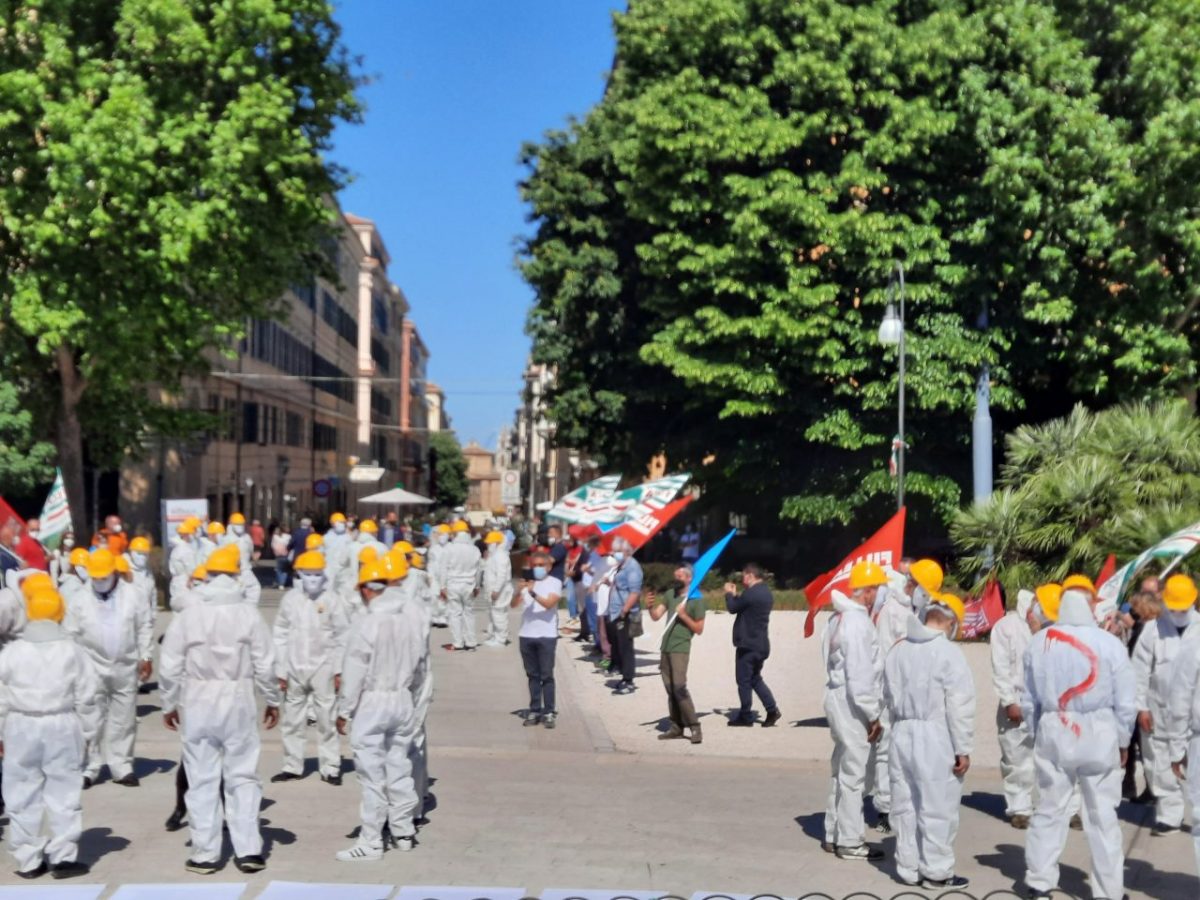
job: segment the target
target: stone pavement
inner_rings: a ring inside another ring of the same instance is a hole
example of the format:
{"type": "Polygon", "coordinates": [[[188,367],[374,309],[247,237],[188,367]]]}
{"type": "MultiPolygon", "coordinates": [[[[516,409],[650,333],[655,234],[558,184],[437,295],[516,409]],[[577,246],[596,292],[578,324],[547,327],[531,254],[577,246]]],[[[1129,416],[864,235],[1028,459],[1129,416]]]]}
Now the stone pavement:
{"type": "MultiPolygon", "coordinates": [[[[838,861],[818,848],[827,782],[828,734],[820,720],[819,646],[799,638],[803,615],[782,613],[773,617],[774,653],[765,670],[790,727],[727,730],[719,712],[735,702],[728,616],[713,615],[691,661],[694,692],[706,716],[704,746],[655,740],[664,703],[652,652],[660,626],[653,625],[639,642],[641,689],[630,697],[612,697],[570,643],[561,641],[558,661],[560,721],[558,729],[523,728],[517,714],[526,704],[525,684],[516,647],[451,654],[435,649],[437,689],[430,725],[432,791],[438,801],[415,851],[364,864],[339,864],[332,859],[357,823],[358,790],[352,775],[340,789],[321,783],[314,773],[301,782],[265,786],[263,822],[270,857],[267,872],[248,878],[229,865],[215,880],[249,883],[245,898],[255,898],[270,880],[418,885],[458,884],[520,887],[533,897],[550,888],[656,891],[686,897],[697,891],[793,896],[820,890],[838,898],[858,889],[888,898],[901,892],[890,867],[838,861]]],[[[85,793],[83,858],[95,865],[89,881],[110,886],[140,882],[207,883],[184,871],[187,831],[167,835],[161,825],[171,807],[179,740],[162,727],[157,693],[140,697],[138,790],[102,783],[85,793]]],[[[985,648],[970,648],[980,694],[980,747],[967,784],[958,848],[961,874],[971,877],[974,896],[1011,888],[1023,871],[1023,836],[998,818],[1002,808],[994,755],[985,648]]],[[[1189,836],[1150,839],[1143,808],[1124,806],[1130,894],[1157,900],[1198,896],[1189,836]]],[[[1072,831],[1064,857],[1062,888],[1087,897],[1084,836],[1072,831]]],[[[260,770],[265,780],[279,768],[278,731],[266,733],[260,770]]],[[[6,854],[0,885],[26,884],[15,877],[6,854]]],[[[266,591],[263,612],[273,618],[277,593],[266,591]]]]}

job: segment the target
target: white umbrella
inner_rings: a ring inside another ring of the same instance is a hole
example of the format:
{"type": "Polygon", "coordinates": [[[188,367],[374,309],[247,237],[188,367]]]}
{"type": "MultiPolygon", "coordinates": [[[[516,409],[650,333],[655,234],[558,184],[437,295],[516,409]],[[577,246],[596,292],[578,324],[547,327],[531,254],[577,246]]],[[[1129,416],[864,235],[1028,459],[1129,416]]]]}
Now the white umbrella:
{"type": "Polygon", "coordinates": [[[413,493],[398,487],[392,489],[360,498],[358,502],[383,505],[429,505],[433,503],[432,499],[413,493]]]}

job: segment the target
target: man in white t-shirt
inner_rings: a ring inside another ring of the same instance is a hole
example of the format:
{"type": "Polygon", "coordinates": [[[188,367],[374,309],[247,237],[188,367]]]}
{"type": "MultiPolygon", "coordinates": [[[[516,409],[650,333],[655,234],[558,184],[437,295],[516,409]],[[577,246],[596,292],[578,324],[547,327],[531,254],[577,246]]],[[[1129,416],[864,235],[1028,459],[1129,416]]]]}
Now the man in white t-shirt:
{"type": "Polygon", "coordinates": [[[519,646],[529,684],[530,704],[524,723],[528,728],[542,723],[548,730],[555,727],[556,719],[554,667],[558,632],[558,606],[562,593],[562,582],[549,574],[552,561],[550,555],[540,551],[531,557],[533,580],[522,580],[520,592],[513,599],[512,608],[522,607],[522,620],[519,632],[519,646]]]}

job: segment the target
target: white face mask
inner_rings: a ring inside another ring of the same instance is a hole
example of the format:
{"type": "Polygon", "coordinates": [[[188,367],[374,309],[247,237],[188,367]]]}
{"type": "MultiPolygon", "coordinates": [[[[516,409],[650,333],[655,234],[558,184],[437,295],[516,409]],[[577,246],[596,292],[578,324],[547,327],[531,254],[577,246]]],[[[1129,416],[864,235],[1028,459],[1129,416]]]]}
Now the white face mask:
{"type": "Polygon", "coordinates": [[[67,549],[73,548],[75,543],[73,539],[68,537],[63,539],[63,547],[67,549]]]}
{"type": "Polygon", "coordinates": [[[80,580],[86,582],[89,578],[86,566],[82,565],[76,565],[74,570],[80,580]]]}
{"type": "Polygon", "coordinates": [[[342,522],[338,522],[334,524],[333,529],[335,533],[340,535],[345,533],[347,529],[346,523],[342,522]]]}
{"type": "Polygon", "coordinates": [[[550,535],[547,538],[547,544],[551,546],[555,545],[559,540],[556,536],[550,535]]]}
{"type": "Polygon", "coordinates": [[[31,530],[27,532],[27,533],[30,538],[36,541],[40,539],[40,531],[36,530],[31,530]]]}
{"type": "Polygon", "coordinates": [[[437,538],[439,545],[443,545],[447,544],[449,539],[449,535],[444,533],[439,533],[437,538]]]}
{"type": "Polygon", "coordinates": [[[239,524],[235,524],[230,527],[232,532],[236,536],[240,536],[245,533],[245,526],[239,524]]]}
{"type": "Polygon", "coordinates": [[[145,569],[147,562],[147,558],[146,554],[140,552],[131,553],[131,560],[132,566],[136,569],[141,570],[145,569]]]}
{"type": "Polygon", "coordinates": [[[1168,610],[1168,615],[1171,622],[1177,627],[1184,627],[1188,625],[1190,621],[1190,610],[1184,610],[1180,611],[1168,610]]]}
{"type": "Polygon", "coordinates": [[[614,562],[618,564],[624,561],[625,557],[625,553],[621,551],[614,551],[611,556],[614,562]]]}
{"type": "Polygon", "coordinates": [[[323,573],[319,572],[299,572],[303,592],[310,597],[316,597],[320,595],[324,589],[325,577],[323,573]]]}
{"type": "Polygon", "coordinates": [[[117,576],[115,573],[102,579],[97,580],[93,582],[93,587],[96,593],[101,595],[110,593],[115,588],[117,580],[117,576]]]}
{"type": "Polygon", "coordinates": [[[123,528],[122,524],[118,522],[112,526],[111,530],[113,534],[118,534],[122,532],[123,528]]]}

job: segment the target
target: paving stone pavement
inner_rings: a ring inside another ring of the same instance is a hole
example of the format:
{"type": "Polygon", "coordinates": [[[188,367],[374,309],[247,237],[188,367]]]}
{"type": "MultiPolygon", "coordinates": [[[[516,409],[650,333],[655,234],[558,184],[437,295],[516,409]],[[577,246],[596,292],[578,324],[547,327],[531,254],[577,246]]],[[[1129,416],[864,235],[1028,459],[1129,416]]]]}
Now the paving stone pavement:
{"type": "MultiPolygon", "coordinates": [[[[656,667],[657,625],[640,639],[639,690],[631,697],[612,697],[573,644],[561,640],[557,671],[561,713],[558,729],[523,728],[517,714],[526,705],[525,683],[516,646],[457,654],[435,649],[436,694],[429,729],[435,807],[415,851],[372,863],[340,864],[332,858],[357,823],[359,793],[352,774],[340,789],[322,784],[313,772],[302,782],[265,785],[263,824],[269,855],[268,871],[248,878],[229,866],[216,879],[249,884],[245,898],[256,898],[270,880],[410,885],[484,885],[522,887],[530,897],[552,888],[660,892],[688,898],[696,891],[792,896],[821,891],[837,899],[857,890],[887,898],[901,892],[888,859],[880,866],[839,861],[818,848],[828,776],[829,739],[820,714],[819,647],[798,637],[802,615],[783,613],[773,616],[773,655],[765,671],[790,727],[727,730],[720,713],[735,703],[728,616],[713,615],[692,656],[692,686],[705,721],[705,745],[656,741],[665,706],[656,667]]],[[[139,698],[138,790],[102,783],[84,794],[83,860],[95,864],[90,882],[107,884],[106,898],[121,884],[152,882],[204,883],[185,871],[187,831],[168,835],[161,826],[171,808],[179,739],[162,727],[158,696],[153,691],[139,698]]],[[[995,762],[993,712],[984,646],[967,648],[980,693],[980,749],[967,782],[958,846],[959,873],[971,877],[974,896],[1012,888],[1023,872],[1023,836],[1000,819],[1003,808],[995,762]]],[[[1149,810],[1126,805],[1121,808],[1128,854],[1127,885],[1133,898],[1195,898],[1199,893],[1189,835],[1149,838],[1149,810]]],[[[1086,898],[1087,851],[1082,834],[1071,832],[1063,861],[1062,889],[1086,898]]],[[[281,765],[278,731],[266,733],[260,770],[265,782],[281,765]]],[[[20,884],[7,856],[0,866],[0,885],[20,884]]],[[[279,594],[264,591],[263,614],[273,618],[279,594]]]]}

